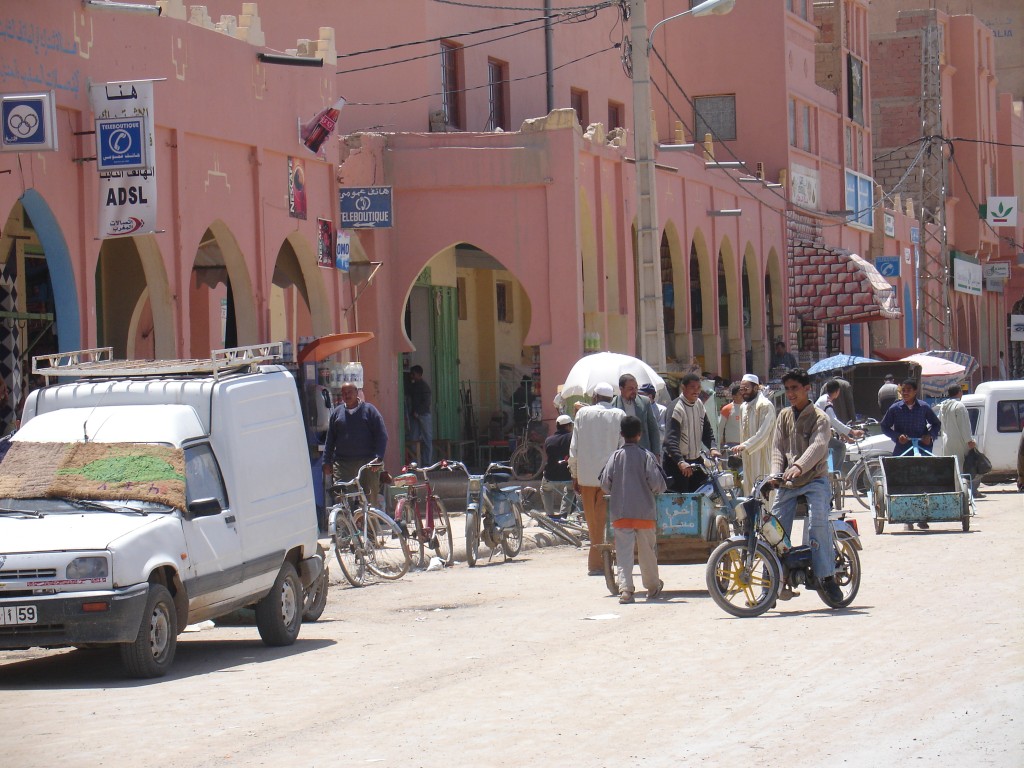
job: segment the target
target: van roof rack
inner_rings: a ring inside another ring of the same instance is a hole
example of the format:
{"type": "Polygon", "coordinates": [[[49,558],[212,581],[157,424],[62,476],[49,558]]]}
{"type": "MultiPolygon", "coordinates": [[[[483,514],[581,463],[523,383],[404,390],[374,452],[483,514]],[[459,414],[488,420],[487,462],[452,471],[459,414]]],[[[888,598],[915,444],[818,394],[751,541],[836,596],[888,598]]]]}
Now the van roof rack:
{"type": "Polygon", "coordinates": [[[44,376],[49,384],[50,377],[103,378],[143,377],[178,375],[212,375],[216,379],[219,375],[244,369],[254,370],[259,364],[282,360],[283,346],[281,342],[271,343],[213,350],[209,359],[121,360],[114,360],[112,347],[95,348],[32,357],[32,373],[44,376]]]}

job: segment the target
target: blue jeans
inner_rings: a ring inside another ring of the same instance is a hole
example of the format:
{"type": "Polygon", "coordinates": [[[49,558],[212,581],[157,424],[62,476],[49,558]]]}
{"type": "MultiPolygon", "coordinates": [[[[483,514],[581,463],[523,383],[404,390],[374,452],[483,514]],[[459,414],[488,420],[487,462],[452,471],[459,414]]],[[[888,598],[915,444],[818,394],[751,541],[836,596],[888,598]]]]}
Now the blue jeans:
{"type": "Polygon", "coordinates": [[[808,507],[808,535],[812,556],[812,568],[815,576],[819,581],[834,575],[836,554],[833,547],[829,521],[832,494],[830,482],[827,477],[818,478],[803,486],[796,488],[781,487],[777,490],[772,511],[779,519],[787,534],[792,541],[792,527],[795,515],[797,501],[800,495],[806,496],[808,507]]]}
{"type": "Polygon", "coordinates": [[[425,413],[410,417],[410,428],[408,438],[411,441],[418,441],[422,443],[420,454],[420,458],[421,464],[425,466],[433,463],[432,458],[432,413],[425,413]]]}

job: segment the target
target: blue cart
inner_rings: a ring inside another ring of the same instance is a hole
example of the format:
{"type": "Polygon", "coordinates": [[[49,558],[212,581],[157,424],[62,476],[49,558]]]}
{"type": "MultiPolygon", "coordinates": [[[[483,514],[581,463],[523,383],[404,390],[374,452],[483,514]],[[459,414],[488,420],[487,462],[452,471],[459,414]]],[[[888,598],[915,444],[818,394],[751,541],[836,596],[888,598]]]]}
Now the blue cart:
{"type": "MultiPolygon", "coordinates": [[[[657,496],[657,548],[659,565],[706,564],[711,553],[720,542],[731,535],[730,523],[734,518],[731,508],[716,505],[707,493],[686,494],[664,493],[657,496]]],[[[615,576],[616,560],[614,546],[614,534],[610,519],[606,523],[605,544],[601,546],[606,587],[613,596],[619,594],[615,576]]]]}
{"type": "Polygon", "coordinates": [[[960,522],[964,532],[969,531],[972,504],[970,475],[961,473],[956,456],[916,455],[881,457],[881,476],[875,483],[873,494],[874,526],[876,534],[882,534],[885,523],[960,522]]]}

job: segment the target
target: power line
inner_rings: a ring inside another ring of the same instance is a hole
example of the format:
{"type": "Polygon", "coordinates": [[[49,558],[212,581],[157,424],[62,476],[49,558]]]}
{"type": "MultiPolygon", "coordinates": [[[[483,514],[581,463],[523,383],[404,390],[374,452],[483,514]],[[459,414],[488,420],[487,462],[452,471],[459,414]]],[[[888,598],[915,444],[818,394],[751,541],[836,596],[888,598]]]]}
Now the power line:
{"type": "Polygon", "coordinates": [[[1024,144],[1007,143],[988,140],[974,139],[959,137],[953,137],[947,140],[950,142],[960,141],[964,142],[989,145],[1002,147],[1015,148],[1024,148],[1024,144]]]}
{"type": "Polygon", "coordinates": [[[541,21],[556,19],[567,14],[575,16],[583,15],[591,11],[596,12],[614,4],[611,0],[606,0],[590,6],[582,6],[588,10],[560,12],[470,31],[450,34],[431,38],[394,44],[394,45],[356,51],[337,55],[338,59],[349,58],[374,53],[396,50],[402,48],[460,38],[514,27],[541,21]]]}
{"type": "MultiPolygon", "coordinates": [[[[495,10],[520,11],[531,11],[546,10],[543,8],[528,8],[520,6],[516,7],[508,6],[501,6],[463,2],[455,0],[432,0],[437,3],[462,7],[495,10]]],[[[594,6],[563,6],[565,7],[554,8],[551,10],[564,11],[581,10],[591,8],[594,6]]]]}
{"type": "MultiPolygon", "coordinates": [[[[955,168],[963,186],[967,196],[975,210],[980,212],[980,204],[976,201],[971,192],[967,181],[956,159],[954,148],[951,142],[958,139],[943,139],[950,147],[950,160],[955,168]]],[[[985,219],[981,219],[989,230],[995,235],[998,240],[1004,241],[1014,248],[1020,249],[1022,246],[1016,242],[1012,236],[1003,235],[996,231],[994,227],[985,219]]]]}
{"type": "MultiPolygon", "coordinates": [[[[445,92],[437,92],[401,100],[386,102],[348,102],[345,107],[356,106],[388,106],[401,105],[434,97],[443,96],[445,92]]],[[[498,82],[505,83],[510,83],[523,81],[546,75],[547,70],[530,75],[491,82],[461,89],[455,89],[447,91],[448,94],[463,93],[490,87],[498,82]]],[[[615,44],[606,48],[601,49],[553,67],[551,71],[555,71],[614,49],[618,48],[620,44],[615,44]]]]}

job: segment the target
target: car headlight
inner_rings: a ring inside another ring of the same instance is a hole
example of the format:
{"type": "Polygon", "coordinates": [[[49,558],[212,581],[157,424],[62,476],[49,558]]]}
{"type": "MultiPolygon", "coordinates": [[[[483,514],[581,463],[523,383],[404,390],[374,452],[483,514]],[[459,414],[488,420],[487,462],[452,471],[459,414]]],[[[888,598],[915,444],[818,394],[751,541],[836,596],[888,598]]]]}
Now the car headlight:
{"type": "Polygon", "coordinates": [[[109,574],[108,564],[106,558],[97,556],[86,556],[77,558],[68,565],[66,571],[66,577],[70,579],[107,579],[109,574]]]}

